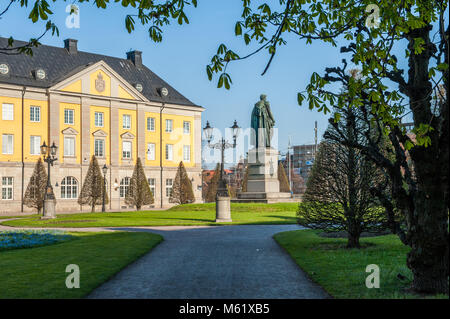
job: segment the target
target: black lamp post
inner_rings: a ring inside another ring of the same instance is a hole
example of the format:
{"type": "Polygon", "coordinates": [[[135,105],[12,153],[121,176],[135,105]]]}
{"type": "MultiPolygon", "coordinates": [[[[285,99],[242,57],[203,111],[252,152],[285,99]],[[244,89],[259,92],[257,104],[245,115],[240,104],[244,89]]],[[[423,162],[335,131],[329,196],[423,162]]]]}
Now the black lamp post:
{"type": "Polygon", "coordinates": [[[228,143],[223,137],[220,142],[212,144],[210,143],[213,138],[213,129],[210,125],[208,120],[204,129],[203,128],[208,144],[208,146],[213,149],[221,149],[221,165],[219,183],[216,196],[222,196],[227,197],[228,193],[226,185],[226,181],[224,178],[224,153],[225,149],[230,148],[236,148],[236,140],[239,133],[240,128],[237,124],[237,121],[235,120],[233,125],[231,128],[233,131],[233,144],[228,143]]]}
{"type": "Polygon", "coordinates": [[[104,180],[103,181],[102,201],[102,212],[105,212],[105,205],[106,181],[106,175],[108,168],[105,163],[104,166],[102,168],[104,180]]]}
{"type": "Polygon", "coordinates": [[[55,196],[51,185],[50,172],[50,166],[53,166],[53,161],[54,163],[57,159],[56,157],[57,147],[54,142],[52,144],[49,148],[44,141],[44,142],[40,147],[44,160],[48,165],[48,167],[47,174],[48,172],[46,191],[44,196],[43,215],[44,217],[45,215],[45,200],[55,200],[55,196]]]}

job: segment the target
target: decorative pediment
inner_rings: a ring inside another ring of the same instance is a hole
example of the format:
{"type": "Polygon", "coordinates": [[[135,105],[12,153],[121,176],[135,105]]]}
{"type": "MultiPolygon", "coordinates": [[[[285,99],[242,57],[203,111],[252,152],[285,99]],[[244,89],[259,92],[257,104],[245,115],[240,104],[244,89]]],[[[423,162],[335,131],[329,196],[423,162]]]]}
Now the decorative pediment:
{"type": "Polygon", "coordinates": [[[102,60],[95,63],[76,68],[67,74],[65,78],[51,87],[50,90],[62,91],[85,94],[97,95],[129,100],[148,101],[148,100],[142,93],[142,85],[132,84],[128,82],[105,62],[102,60]]]}
{"type": "Polygon", "coordinates": [[[77,135],[78,133],[78,131],[71,127],[69,127],[67,128],[63,130],[62,129],[62,134],[67,135],[77,135]]]}
{"type": "Polygon", "coordinates": [[[92,133],[93,136],[98,137],[106,137],[108,134],[104,131],[101,129],[98,130],[92,133]]]}
{"type": "Polygon", "coordinates": [[[130,132],[126,132],[122,134],[121,133],[121,138],[124,139],[133,139],[136,137],[130,132]]]}

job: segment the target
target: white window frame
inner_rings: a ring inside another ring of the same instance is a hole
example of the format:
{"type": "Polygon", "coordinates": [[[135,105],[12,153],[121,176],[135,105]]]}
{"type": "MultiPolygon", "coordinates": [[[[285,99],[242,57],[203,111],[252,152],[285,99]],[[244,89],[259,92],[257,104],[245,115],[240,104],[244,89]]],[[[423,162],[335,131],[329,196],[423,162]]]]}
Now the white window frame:
{"type": "Polygon", "coordinates": [[[130,177],[125,177],[121,179],[119,189],[119,194],[120,198],[122,198],[126,197],[126,194],[128,190],[130,183],[130,177]]]}
{"type": "Polygon", "coordinates": [[[75,155],[76,142],[75,137],[71,136],[64,136],[64,157],[74,157],[75,155]],[[66,139],[67,141],[71,140],[72,141],[71,144],[72,147],[66,147],[69,145],[66,143],[66,139]]]}
{"type": "Polygon", "coordinates": [[[149,131],[154,132],[155,130],[155,118],[153,117],[147,117],[147,131],[149,131]]]}
{"type": "Polygon", "coordinates": [[[30,136],[30,155],[40,155],[41,136],[32,136],[34,135],[30,136]]]}
{"type": "Polygon", "coordinates": [[[2,120],[13,121],[14,119],[14,104],[8,103],[3,103],[2,106],[2,120]]]}
{"type": "Polygon", "coordinates": [[[123,114],[122,117],[122,128],[125,129],[131,129],[131,115],[127,114],[123,114]]]}
{"type": "Polygon", "coordinates": [[[61,186],[60,193],[62,199],[74,199],[78,198],[78,182],[76,178],[72,176],[65,176],[61,182],[61,186]]]}
{"type": "Polygon", "coordinates": [[[96,112],[98,111],[94,112],[94,125],[97,127],[103,127],[104,125],[104,113],[102,112],[96,112]]]}
{"type": "Polygon", "coordinates": [[[149,160],[154,161],[156,157],[155,153],[156,149],[156,147],[155,143],[148,143],[147,146],[147,160],[149,160]]]}
{"type": "Polygon", "coordinates": [[[2,195],[1,199],[4,200],[13,200],[14,198],[14,179],[13,177],[5,176],[7,177],[2,177],[2,195]]]}
{"type": "Polygon", "coordinates": [[[105,157],[105,140],[102,138],[95,138],[94,141],[94,154],[96,157],[103,158],[105,157]],[[101,149],[96,145],[101,144],[101,149]],[[100,151],[102,152],[99,152],[100,151]]]}
{"type": "Polygon", "coordinates": [[[190,162],[191,154],[190,149],[190,145],[183,145],[183,161],[186,162],[190,162]]]}
{"type": "Polygon", "coordinates": [[[132,142],[130,141],[122,141],[122,158],[125,159],[131,159],[132,157],[132,142]],[[129,147],[129,151],[125,151],[125,145],[130,145],[129,147]]]}
{"type": "Polygon", "coordinates": [[[41,113],[40,110],[40,106],[30,106],[30,122],[40,122],[41,113]]]}
{"type": "Polygon", "coordinates": [[[155,197],[156,191],[156,179],[154,178],[148,178],[148,182],[150,189],[151,190],[154,197],[155,197]]]}
{"type": "Polygon", "coordinates": [[[165,122],[165,132],[168,133],[174,132],[173,131],[173,120],[171,119],[166,119],[165,122]]]}
{"type": "Polygon", "coordinates": [[[14,135],[12,134],[2,134],[2,154],[9,155],[15,154],[14,153],[14,135]],[[6,139],[6,144],[5,141],[5,137],[6,139]]]}
{"type": "Polygon", "coordinates": [[[191,122],[189,121],[183,121],[183,134],[185,134],[189,135],[191,131],[191,122]]]}
{"type": "Polygon", "coordinates": [[[165,147],[165,159],[169,161],[173,161],[173,144],[166,144],[165,147]]]}
{"type": "Polygon", "coordinates": [[[173,179],[169,178],[167,179],[166,180],[166,197],[170,197],[173,191],[173,179]]]}
{"type": "Polygon", "coordinates": [[[64,124],[69,125],[74,125],[74,121],[75,111],[74,109],[65,108],[64,111],[64,124]],[[70,117],[69,115],[70,113],[70,117]]]}

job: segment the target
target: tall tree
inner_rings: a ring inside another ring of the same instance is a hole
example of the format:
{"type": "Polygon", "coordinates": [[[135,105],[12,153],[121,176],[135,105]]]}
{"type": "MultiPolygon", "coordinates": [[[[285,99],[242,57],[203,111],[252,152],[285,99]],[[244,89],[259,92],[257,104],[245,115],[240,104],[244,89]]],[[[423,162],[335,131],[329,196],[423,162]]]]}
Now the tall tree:
{"type": "Polygon", "coordinates": [[[169,200],[171,203],[182,204],[193,203],[195,200],[194,191],[193,193],[192,185],[191,181],[188,176],[184,165],[182,161],[180,161],[177,171],[173,186],[172,187],[172,192],[169,200]]]}
{"type": "MultiPolygon", "coordinates": [[[[312,171],[307,183],[307,188],[299,207],[297,215],[299,224],[306,227],[328,231],[345,230],[348,234],[347,248],[360,248],[359,238],[363,231],[378,231],[387,227],[387,219],[384,209],[380,208],[379,202],[375,201],[371,191],[372,187],[384,181],[382,172],[374,163],[370,161],[358,149],[341,144],[326,138],[321,144],[313,166],[312,171]]],[[[363,139],[361,135],[357,137],[351,128],[353,124],[349,122],[355,121],[354,110],[348,109],[340,120],[339,125],[348,139],[352,140],[363,139]]],[[[327,131],[335,131],[334,127],[330,125],[327,131]]]]}
{"type": "Polygon", "coordinates": [[[24,196],[24,204],[31,208],[36,208],[39,214],[43,206],[43,202],[47,183],[47,174],[41,158],[39,158],[36,163],[33,173],[31,177],[24,196]]]}
{"type": "Polygon", "coordinates": [[[81,205],[88,205],[91,207],[91,211],[95,213],[95,205],[102,205],[103,199],[103,193],[105,196],[105,204],[109,203],[109,198],[106,189],[103,176],[101,171],[97,160],[94,154],[91,159],[89,167],[77,202],[81,205]]]}
{"type": "Polygon", "coordinates": [[[215,202],[218,185],[220,176],[220,165],[219,162],[216,166],[213,176],[208,184],[207,192],[205,198],[205,202],[215,202]]]}
{"type": "Polygon", "coordinates": [[[278,177],[280,188],[280,192],[291,192],[290,187],[288,179],[286,175],[285,169],[282,163],[280,162],[279,161],[278,170],[278,177]]]}
{"type": "Polygon", "coordinates": [[[133,173],[131,178],[130,183],[128,190],[125,195],[125,202],[126,204],[135,206],[138,211],[145,205],[149,205],[154,203],[154,198],[147,180],[140,158],[137,158],[133,173]]]}

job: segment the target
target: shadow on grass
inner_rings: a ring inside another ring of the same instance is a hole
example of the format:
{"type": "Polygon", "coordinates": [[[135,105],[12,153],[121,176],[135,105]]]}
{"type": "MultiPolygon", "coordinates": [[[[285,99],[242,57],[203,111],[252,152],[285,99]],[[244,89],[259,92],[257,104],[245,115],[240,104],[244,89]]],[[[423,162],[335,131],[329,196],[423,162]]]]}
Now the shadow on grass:
{"type": "Polygon", "coordinates": [[[121,232],[113,233],[76,233],[77,239],[68,241],[53,245],[23,249],[19,249],[0,252],[0,281],[2,285],[0,292],[0,298],[81,298],[85,296],[98,286],[112,277],[129,264],[145,254],[162,241],[162,236],[153,233],[121,232]],[[75,264],[79,266],[82,276],[82,283],[79,289],[67,289],[64,283],[68,274],[64,270],[68,264],[75,264]],[[45,269],[45,271],[36,276],[36,269],[45,269]]]}

